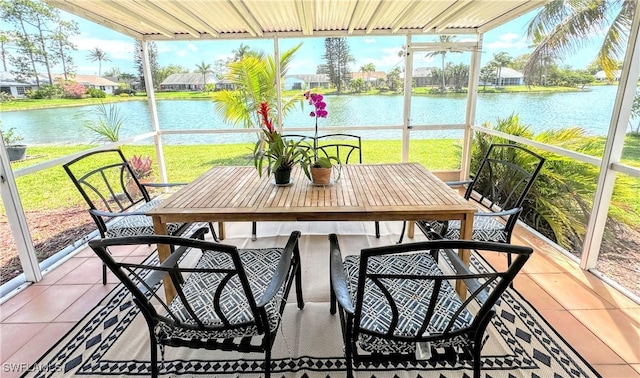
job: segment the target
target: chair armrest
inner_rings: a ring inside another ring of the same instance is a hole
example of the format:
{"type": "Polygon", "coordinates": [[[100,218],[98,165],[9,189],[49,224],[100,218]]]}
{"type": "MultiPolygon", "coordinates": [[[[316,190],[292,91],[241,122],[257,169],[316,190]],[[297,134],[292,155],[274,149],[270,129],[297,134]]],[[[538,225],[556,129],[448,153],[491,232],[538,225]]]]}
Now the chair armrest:
{"type": "MultiPolygon", "coordinates": [[[[443,251],[446,255],[458,274],[467,275],[473,274],[468,267],[452,249],[444,249],[443,251]]],[[[480,282],[474,278],[469,278],[463,280],[470,292],[476,292],[481,286],[480,282]]],[[[484,304],[488,297],[486,292],[479,292],[476,297],[480,302],[484,304]]]]}
{"type": "Polygon", "coordinates": [[[512,209],[494,212],[478,212],[473,216],[489,216],[493,217],[498,216],[508,216],[512,215],[517,214],[523,209],[521,208],[514,208],[512,209]]]}
{"type": "MultiPolygon", "coordinates": [[[[172,252],[165,261],[157,266],[162,269],[156,269],[151,273],[148,276],[144,281],[145,286],[152,288],[162,280],[166,274],[168,269],[175,267],[178,262],[185,252],[191,248],[181,246],[172,252]]],[[[204,235],[208,233],[208,229],[205,227],[200,227],[191,236],[190,238],[195,239],[204,240],[204,235]]],[[[139,287],[144,294],[147,290],[146,287],[139,287]]]]}
{"type": "Polygon", "coordinates": [[[471,183],[473,181],[471,180],[463,180],[459,181],[451,181],[445,182],[448,186],[453,187],[455,187],[467,185],[471,183]]]}
{"type": "Polygon", "coordinates": [[[342,258],[337,236],[336,234],[329,234],[330,246],[330,273],[332,289],[339,304],[347,313],[352,314],[356,311],[351,299],[347,284],[347,279],[344,270],[342,258]]]}
{"type": "Polygon", "coordinates": [[[284,249],[283,254],[279,262],[275,272],[264,294],[255,304],[259,307],[264,307],[276,295],[287,280],[289,275],[292,262],[292,258],[298,249],[298,240],[300,236],[300,231],[293,231],[290,236],[288,241],[284,249]]]}
{"type": "Polygon", "coordinates": [[[145,216],[147,215],[145,211],[133,211],[129,212],[115,213],[104,211],[92,209],[90,209],[89,212],[94,215],[98,216],[113,217],[135,216],[141,215],[145,216]]]}
{"type": "Polygon", "coordinates": [[[155,187],[160,188],[164,187],[183,186],[188,184],[186,183],[139,183],[143,186],[148,187],[155,187]]]}

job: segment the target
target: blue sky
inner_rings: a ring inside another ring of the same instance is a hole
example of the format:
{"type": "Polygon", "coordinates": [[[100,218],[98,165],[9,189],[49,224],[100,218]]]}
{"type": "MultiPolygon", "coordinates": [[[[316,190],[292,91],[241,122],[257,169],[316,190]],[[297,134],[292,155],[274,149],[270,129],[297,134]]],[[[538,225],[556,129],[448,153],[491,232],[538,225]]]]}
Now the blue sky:
{"type": "MultiPolygon", "coordinates": [[[[88,52],[98,46],[105,52],[111,61],[102,62],[102,73],[113,67],[118,67],[122,72],[135,73],[133,62],[133,39],[89,21],[71,15],[61,11],[62,15],[79,23],[81,34],[73,39],[78,49],[73,56],[79,74],[98,74],[98,63],[89,61],[88,52]]],[[[181,41],[157,42],[159,66],[173,64],[181,65],[192,72],[200,62],[213,63],[219,59],[226,59],[242,43],[272,55],[274,43],[270,40],[232,40],[230,41],[181,41]]],[[[348,38],[351,53],[356,61],[352,66],[354,72],[365,64],[373,63],[377,70],[387,72],[396,66],[402,67],[402,58],[398,58],[398,51],[405,42],[405,37],[371,37],[348,38]]],[[[533,12],[508,23],[485,34],[482,61],[482,66],[490,61],[495,53],[504,51],[515,57],[526,53],[530,50],[525,37],[526,25],[533,12]]],[[[316,67],[321,62],[324,51],[324,38],[308,38],[304,39],[280,39],[280,52],[303,41],[301,49],[297,54],[289,72],[291,74],[315,73],[316,67]]],[[[598,46],[597,37],[575,54],[569,57],[562,63],[575,68],[585,68],[595,57],[598,46]]],[[[440,66],[440,57],[435,61],[418,53],[413,67],[428,66],[440,66]]],[[[469,63],[468,54],[448,54],[447,61],[469,63]]],[[[457,40],[463,41],[466,36],[458,36],[457,40]]]]}

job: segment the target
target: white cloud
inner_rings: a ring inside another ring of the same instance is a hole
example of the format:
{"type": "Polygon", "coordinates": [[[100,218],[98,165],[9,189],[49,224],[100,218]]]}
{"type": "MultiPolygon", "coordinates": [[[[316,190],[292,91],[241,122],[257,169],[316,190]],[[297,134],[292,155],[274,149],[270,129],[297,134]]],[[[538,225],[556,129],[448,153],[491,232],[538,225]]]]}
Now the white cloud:
{"type": "Polygon", "coordinates": [[[133,54],[134,44],[131,42],[120,40],[89,38],[81,35],[72,39],[72,41],[77,47],[80,54],[85,53],[85,57],[90,53],[88,52],[98,47],[106,53],[108,58],[112,60],[123,59],[129,59],[133,60],[133,54]]]}
{"type": "Polygon", "coordinates": [[[187,48],[194,52],[198,51],[198,47],[194,44],[193,43],[189,43],[187,46],[187,48]]]}
{"type": "Polygon", "coordinates": [[[526,38],[521,37],[514,33],[506,33],[499,36],[497,41],[492,42],[485,44],[485,47],[492,50],[518,49],[523,49],[528,47],[526,38]]]}
{"type": "Polygon", "coordinates": [[[176,51],[175,55],[179,56],[177,57],[182,57],[186,56],[187,52],[183,50],[179,50],[177,51],[176,51]]]}
{"type": "Polygon", "coordinates": [[[373,38],[365,38],[363,41],[364,43],[369,44],[376,43],[376,40],[373,38]]]}

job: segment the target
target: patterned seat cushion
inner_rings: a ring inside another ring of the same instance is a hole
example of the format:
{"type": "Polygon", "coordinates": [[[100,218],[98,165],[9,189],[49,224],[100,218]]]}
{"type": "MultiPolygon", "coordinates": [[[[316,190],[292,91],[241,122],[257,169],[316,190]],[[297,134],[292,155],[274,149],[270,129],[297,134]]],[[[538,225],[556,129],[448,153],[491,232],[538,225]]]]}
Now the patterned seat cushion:
{"type": "MultiPolygon", "coordinates": [[[[154,235],[154,231],[153,222],[151,217],[143,215],[135,215],[131,216],[114,217],[108,224],[107,227],[106,237],[118,237],[133,236],[154,235]]],[[[154,199],[135,209],[136,212],[142,211],[146,212],[152,209],[161,203],[161,199],[154,199]]],[[[169,235],[173,235],[184,226],[184,223],[167,223],[167,230],[169,235]]]]}
{"type": "MultiPolygon", "coordinates": [[[[416,336],[426,313],[433,288],[433,280],[393,280],[383,279],[398,307],[399,319],[395,334],[399,336],[416,336]]],[[[380,274],[407,274],[438,275],[443,274],[437,264],[427,252],[407,255],[377,256],[369,259],[368,271],[380,274]]],[[[365,289],[360,327],[364,329],[384,333],[388,332],[391,319],[391,311],[388,301],[380,289],[369,279],[365,284],[365,289]]],[[[432,336],[443,332],[462,303],[452,286],[446,280],[442,286],[437,301],[435,312],[426,331],[432,336]]],[[[415,342],[402,342],[360,333],[358,341],[359,347],[368,352],[393,353],[415,353],[415,342]]],[[[349,289],[353,303],[356,301],[360,256],[347,256],[344,262],[344,268],[347,275],[349,289]]],[[[474,315],[464,309],[455,321],[452,330],[464,328],[471,324],[474,315]]],[[[467,337],[460,336],[443,342],[434,342],[431,346],[438,347],[461,345],[468,345],[467,337]]]]}
{"type": "MultiPolygon", "coordinates": [[[[499,242],[508,243],[507,239],[508,235],[505,229],[505,225],[499,221],[495,217],[487,216],[475,216],[472,236],[473,240],[499,242]]],[[[434,231],[445,238],[453,240],[460,239],[460,221],[456,220],[448,221],[448,226],[443,234],[445,222],[427,222],[434,231]]]]}
{"type": "MultiPolygon", "coordinates": [[[[237,274],[224,287],[219,301],[220,309],[232,325],[240,325],[236,329],[215,329],[203,331],[169,326],[161,322],[156,329],[156,334],[161,338],[179,338],[188,340],[195,339],[215,339],[241,337],[258,335],[258,330],[255,324],[254,318],[237,274]]],[[[193,273],[185,281],[183,289],[187,301],[201,321],[207,326],[216,327],[223,325],[214,307],[215,300],[214,296],[219,284],[226,275],[215,273],[193,273]]],[[[280,247],[268,249],[251,249],[239,250],[241,260],[255,300],[257,301],[261,298],[274,274],[283,251],[280,247]]],[[[211,251],[206,251],[196,266],[200,268],[233,268],[232,260],[228,254],[211,251]]],[[[283,285],[278,293],[265,307],[269,323],[270,330],[275,331],[279,325],[280,317],[279,311],[285,289],[283,285]]],[[[171,303],[170,308],[180,321],[190,325],[196,325],[195,321],[188,314],[184,304],[177,296],[171,303]]]]}

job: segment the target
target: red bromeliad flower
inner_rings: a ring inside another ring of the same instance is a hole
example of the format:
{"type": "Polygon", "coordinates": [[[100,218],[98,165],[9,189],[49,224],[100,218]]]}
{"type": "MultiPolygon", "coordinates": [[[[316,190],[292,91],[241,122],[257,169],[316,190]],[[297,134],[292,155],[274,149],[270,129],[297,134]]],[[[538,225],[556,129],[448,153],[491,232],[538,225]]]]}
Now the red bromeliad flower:
{"type": "Polygon", "coordinates": [[[262,125],[266,127],[269,133],[273,133],[274,129],[272,120],[269,117],[270,108],[267,102],[262,102],[258,111],[258,113],[261,117],[262,121],[262,125]]]}

